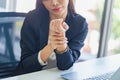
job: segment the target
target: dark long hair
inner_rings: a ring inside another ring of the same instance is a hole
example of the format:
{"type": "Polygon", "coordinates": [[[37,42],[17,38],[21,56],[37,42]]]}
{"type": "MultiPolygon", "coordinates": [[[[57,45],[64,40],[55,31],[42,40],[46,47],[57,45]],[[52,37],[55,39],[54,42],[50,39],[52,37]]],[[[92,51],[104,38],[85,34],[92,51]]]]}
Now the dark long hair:
{"type": "MultiPolygon", "coordinates": [[[[68,11],[72,13],[76,13],[74,5],[74,0],[69,0],[68,9],[68,11]]],[[[42,5],[42,0],[37,0],[36,3],[36,9],[40,9],[42,11],[47,11],[43,4],[42,5]]]]}

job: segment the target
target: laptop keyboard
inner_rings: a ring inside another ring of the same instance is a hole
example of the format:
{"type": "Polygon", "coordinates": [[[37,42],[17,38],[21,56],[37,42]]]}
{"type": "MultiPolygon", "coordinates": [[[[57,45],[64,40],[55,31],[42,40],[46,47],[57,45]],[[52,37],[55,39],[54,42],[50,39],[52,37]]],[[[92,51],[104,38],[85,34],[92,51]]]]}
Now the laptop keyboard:
{"type": "Polygon", "coordinates": [[[85,79],[82,80],[109,80],[111,76],[112,76],[114,72],[109,72],[111,73],[107,73],[93,77],[85,79]]]}

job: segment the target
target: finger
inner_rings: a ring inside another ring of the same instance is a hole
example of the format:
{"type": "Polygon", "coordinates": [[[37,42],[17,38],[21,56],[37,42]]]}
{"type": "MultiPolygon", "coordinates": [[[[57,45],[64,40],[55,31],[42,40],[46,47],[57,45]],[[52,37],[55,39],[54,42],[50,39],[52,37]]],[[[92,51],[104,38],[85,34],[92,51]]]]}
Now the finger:
{"type": "Polygon", "coordinates": [[[54,35],[58,36],[62,36],[63,34],[50,30],[49,33],[50,35],[54,36],[54,35]]]}
{"type": "Polygon", "coordinates": [[[68,43],[68,41],[56,41],[55,44],[57,46],[63,45],[68,43]]]}
{"type": "Polygon", "coordinates": [[[65,30],[66,32],[69,28],[69,27],[64,21],[63,23],[63,27],[65,30]]]}
{"type": "Polygon", "coordinates": [[[62,41],[67,40],[67,38],[62,36],[50,35],[48,40],[51,41],[62,41]]]}
{"type": "Polygon", "coordinates": [[[54,41],[57,42],[62,41],[66,41],[68,39],[64,37],[53,36],[49,36],[49,37],[48,41],[51,42],[51,41],[54,42],[54,41]]]}
{"type": "Polygon", "coordinates": [[[59,23],[59,25],[62,25],[63,21],[62,17],[61,19],[58,19],[59,23]]]}
{"type": "Polygon", "coordinates": [[[55,35],[58,36],[56,35],[61,36],[65,36],[65,31],[63,32],[64,31],[60,32],[61,31],[57,32],[53,30],[49,30],[49,34],[51,35],[55,35]]]}
{"type": "Polygon", "coordinates": [[[52,40],[57,41],[63,41],[68,39],[65,37],[59,37],[55,35],[53,36],[48,37],[52,40]]]}
{"type": "Polygon", "coordinates": [[[54,23],[55,25],[54,24],[55,32],[58,32],[58,28],[57,28],[59,23],[56,19],[54,23]]]}
{"type": "Polygon", "coordinates": [[[61,34],[53,32],[49,34],[51,35],[50,36],[56,39],[61,39],[59,40],[63,39],[67,39],[65,35],[66,34],[61,34]]]}
{"type": "Polygon", "coordinates": [[[51,22],[50,20],[50,25],[49,29],[53,31],[54,31],[54,20],[52,20],[51,22]]]}
{"type": "Polygon", "coordinates": [[[59,41],[63,41],[68,39],[65,37],[56,37],[55,40],[59,41]]]}
{"type": "Polygon", "coordinates": [[[59,28],[60,32],[65,32],[65,31],[62,25],[63,23],[63,19],[61,19],[59,20],[60,24],[60,27],[59,28]]]}
{"type": "Polygon", "coordinates": [[[56,19],[56,29],[57,27],[56,32],[61,32],[61,26],[63,21],[62,17],[61,19],[56,19]]]}
{"type": "Polygon", "coordinates": [[[57,28],[58,24],[58,23],[57,19],[55,19],[51,21],[50,30],[58,32],[57,28]]]}
{"type": "Polygon", "coordinates": [[[67,38],[61,39],[63,38],[58,39],[54,37],[50,36],[49,39],[49,43],[53,45],[54,47],[61,46],[68,43],[67,38]]]}
{"type": "Polygon", "coordinates": [[[54,38],[54,41],[57,42],[66,42],[67,40],[67,38],[54,38]]]}

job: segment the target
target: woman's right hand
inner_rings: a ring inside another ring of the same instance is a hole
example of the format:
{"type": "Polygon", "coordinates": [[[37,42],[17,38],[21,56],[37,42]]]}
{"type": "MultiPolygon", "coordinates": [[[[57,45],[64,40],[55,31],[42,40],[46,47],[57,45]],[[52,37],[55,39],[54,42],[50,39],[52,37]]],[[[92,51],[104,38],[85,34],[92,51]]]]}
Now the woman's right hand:
{"type": "MultiPolygon", "coordinates": [[[[63,21],[63,19],[53,19],[55,20],[51,20],[50,23],[49,31],[48,44],[51,45],[52,48],[55,49],[57,48],[56,43],[55,43],[57,39],[55,38],[57,37],[59,37],[57,36],[62,37],[60,36],[59,35],[61,31],[62,31],[60,27],[63,25],[61,25],[63,21]]],[[[63,39],[64,39],[64,38],[63,37],[63,39]]]]}
{"type": "Polygon", "coordinates": [[[53,49],[60,49],[63,50],[63,49],[66,49],[67,46],[67,37],[66,37],[66,32],[68,30],[69,26],[65,22],[63,22],[63,19],[55,19],[50,22],[50,27],[49,27],[49,38],[48,38],[48,44],[50,44],[52,46],[53,49]],[[63,47],[61,48],[61,47],[63,47]],[[62,49],[62,48],[64,48],[62,49]]]}

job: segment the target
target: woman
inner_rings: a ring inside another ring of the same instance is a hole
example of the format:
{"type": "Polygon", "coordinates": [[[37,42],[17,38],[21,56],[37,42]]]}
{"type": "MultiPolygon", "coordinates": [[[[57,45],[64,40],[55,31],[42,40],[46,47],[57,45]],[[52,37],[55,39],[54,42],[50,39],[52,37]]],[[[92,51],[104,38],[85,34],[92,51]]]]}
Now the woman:
{"type": "Polygon", "coordinates": [[[37,0],[37,2],[36,9],[28,13],[24,22],[21,32],[21,43],[20,41],[21,49],[21,61],[20,65],[21,65],[24,72],[25,73],[36,71],[48,68],[57,66],[59,70],[66,70],[73,66],[73,65],[80,55],[80,50],[83,46],[84,45],[84,41],[86,37],[88,30],[87,24],[85,19],[81,16],[75,13],[74,6],[73,4],[74,0],[37,0]]]}

